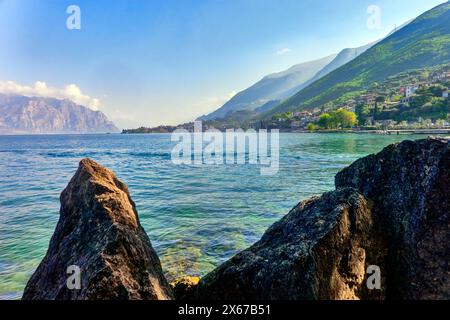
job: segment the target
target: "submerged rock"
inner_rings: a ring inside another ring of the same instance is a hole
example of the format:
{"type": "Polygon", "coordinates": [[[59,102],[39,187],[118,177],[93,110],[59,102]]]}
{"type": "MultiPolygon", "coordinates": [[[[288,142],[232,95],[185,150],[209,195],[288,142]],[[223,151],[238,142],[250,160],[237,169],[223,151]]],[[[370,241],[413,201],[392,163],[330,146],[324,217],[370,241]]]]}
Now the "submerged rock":
{"type": "Polygon", "coordinates": [[[96,299],[173,299],[173,293],[163,274],[160,262],[147,235],[141,226],[136,209],[125,184],[118,180],[114,173],[91,160],[85,159],[80,162],[77,172],[61,195],[60,218],[45,257],[29,281],[24,292],[23,299],[38,299],[42,300],[57,299],[73,300],[96,299]],[[80,271],[79,284],[78,288],[76,277],[76,270],[80,271]]]}
{"type": "Polygon", "coordinates": [[[285,217],[273,225],[256,244],[240,253],[203,278],[190,298],[213,299],[450,299],[450,293],[450,144],[448,139],[430,139],[417,141],[407,141],[389,146],[377,155],[372,155],[359,160],[336,175],[336,191],[325,193],[322,197],[310,199],[299,204],[285,217]],[[373,270],[373,266],[381,272],[381,289],[368,289],[368,269],[373,270]]]}

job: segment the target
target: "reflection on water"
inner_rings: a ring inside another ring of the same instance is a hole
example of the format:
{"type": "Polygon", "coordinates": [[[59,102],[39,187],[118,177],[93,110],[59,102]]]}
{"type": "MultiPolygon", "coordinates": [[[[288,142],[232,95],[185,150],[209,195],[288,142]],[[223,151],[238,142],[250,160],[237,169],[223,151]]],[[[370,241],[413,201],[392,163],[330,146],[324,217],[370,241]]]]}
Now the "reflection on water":
{"type": "Polygon", "coordinates": [[[19,298],[28,279],[44,255],[58,219],[59,195],[74,173],[81,158],[89,157],[114,170],[129,187],[138,209],[141,221],[161,259],[166,274],[170,278],[185,274],[203,275],[222,262],[259,239],[268,226],[285,214],[299,201],[332,189],[335,173],[358,158],[380,150],[389,143],[415,137],[343,134],[282,134],[280,144],[280,172],[274,176],[261,176],[259,167],[254,165],[200,166],[175,166],[170,160],[171,150],[175,143],[170,142],[170,135],[149,135],[0,136],[0,209],[0,298],[19,298]]]}

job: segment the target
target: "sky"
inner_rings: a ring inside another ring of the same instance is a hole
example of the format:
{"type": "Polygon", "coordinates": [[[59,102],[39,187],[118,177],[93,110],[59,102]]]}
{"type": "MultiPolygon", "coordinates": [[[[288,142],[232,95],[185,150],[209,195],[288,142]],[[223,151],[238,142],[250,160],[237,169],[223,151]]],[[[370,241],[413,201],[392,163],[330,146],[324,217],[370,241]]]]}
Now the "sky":
{"type": "Polygon", "coordinates": [[[348,47],[357,47],[382,38],[397,26],[446,1],[440,0],[160,0],[0,0],[0,92],[72,98],[76,102],[103,112],[121,128],[175,124],[191,121],[218,108],[236,93],[248,87],[268,74],[281,71],[299,63],[324,57],[348,47]],[[80,29],[69,29],[66,22],[70,15],[66,9],[74,4],[80,8],[80,29]],[[368,26],[367,20],[371,18],[369,7],[374,5],[380,8],[380,24],[368,26]]]}

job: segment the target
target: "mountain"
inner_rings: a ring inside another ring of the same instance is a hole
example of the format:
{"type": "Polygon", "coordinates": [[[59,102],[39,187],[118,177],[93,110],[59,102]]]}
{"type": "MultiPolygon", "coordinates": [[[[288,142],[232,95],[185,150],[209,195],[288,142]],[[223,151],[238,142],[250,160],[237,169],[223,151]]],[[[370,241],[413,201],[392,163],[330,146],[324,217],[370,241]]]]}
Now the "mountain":
{"type": "Polygon", "coordinates": [[[208,115],[200,117],[199,120],[210,120],[224,118],[228,114],[233,112],[246,110],[251,111],[259,107],[272,100],[281,100],[287,98],[291,89],[296,88],[310,79],[319,71],[333,60],[337,56],[332,55],[318,60],[298,64],[284,71],[268,75],[261,80],[250,87],[240,92],[227,102],[219,109],[208,115]]]}
{"type": "Polygon", "coordinates": [[[0,134],[33,134],[56,133],[108,133],[117,132],[120,130],[101,112],[92,110],[68,100],[60,100],[52,98],[30,97],[0,94],[0,134]]]}
{"type": "Polygon", "coordinates": [[[381,41],[353,60],[310,85],[272,109],[263,114],[262,117],[269,117],[277,113],[294,110],[302,110],[311,109],[334,101],[340,102],[346,99],[358,96],[372,83],[386,80],[389,77],[402,72],[406,72],[420,68],[430,67],[450,62],[450,3],[446,2],[423,14],[405,26],[381,41]]]}
{"type": "Polygon", "coordinates": [[[348,48],[344,49],[327,65],[322,69],[312,78],[298,87],[294,88],[287,93],[289,97],[295,94],[299,91],[325,76],[349,62],[351,61],[363,53],[375,44],[377,42],[374,42],[360,47],[354,48],[348,48]]]}
{"type": "Polygon", "coordinates": [[[343,49],[339,54],[326,57],[315,61],[299,64],[292,67],[285,71],[267,76],[257,83],[236,95],[218,110],[208,115],[198,118],[201,120],[209,120],[218,119],[230,116],[230,113],[243,109],[260,113],[266,112],[277,105],[283,100],[293,95],[304,88],[357,57],[371,47],[375,43],[371,43],[360,47],[343,49]]]}

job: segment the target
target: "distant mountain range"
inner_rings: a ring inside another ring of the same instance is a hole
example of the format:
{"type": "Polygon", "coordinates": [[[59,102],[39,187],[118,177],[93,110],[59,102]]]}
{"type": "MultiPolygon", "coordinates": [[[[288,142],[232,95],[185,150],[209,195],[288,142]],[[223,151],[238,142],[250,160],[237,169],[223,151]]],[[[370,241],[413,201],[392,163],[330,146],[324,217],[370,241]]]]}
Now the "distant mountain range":
{"type": "Polygon", "coordinates": [[[389,77],[400,73],[422,68],[430,67],[450,62],[450,3],[446,2],[423,14],[402,28],[376,44],[356,58],[313,83],[273,108],[262,114],[261,118],[267,118],[277,113],[295,110],[304,110],[316,108],[327,103],[355,97],[364,92],[371,83],[384,81],[389,77]]]}
{"type": "Polygon", "coordinates": [[[29,97],[14,95],[8,95],[0,94],[0,134],[42,134],[50,133],[54,134],[59,133],[108,133],[119,132],[119,129],[101,112],[92,110],[68,100],[60,100],[52,98],[29,97]]]}
{"type": "Polygon", "coordinates": [[[298,64],[284,71],[268,75],[250,87],[242,91],[237,94],[216,111],[208,115],[198,118],[202,120],[210,120],[223,118],[232,113],[238,111],[252,111],[260,107],[270,101],[276,100],[277,101],[289,97],[292,90],[298,91],[299,87],[314,76],[318,72],[332,61],[337,55],[330,55],[330,56],[317,60],[304,63],[298,64]]]}
{"type": "Polygon", "coordinates": [[[371,43],[357,48],[348,48],[343,50],[338,54],[331,55],[318,60],[302,63],[294,66],[284,71],[266,76],[261,80],[250,87],[240,92],[232,98],[217,110],[210,114],[199,118],[199,120],[214,120],[229,117],[231,117],[233,113],[241,111],[254,111],[257,113],[265,112],[277,105],[283,100],[293,95],[304,88],[357,57],[371,47],[375,43],[371,43]]]}

